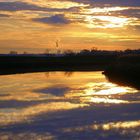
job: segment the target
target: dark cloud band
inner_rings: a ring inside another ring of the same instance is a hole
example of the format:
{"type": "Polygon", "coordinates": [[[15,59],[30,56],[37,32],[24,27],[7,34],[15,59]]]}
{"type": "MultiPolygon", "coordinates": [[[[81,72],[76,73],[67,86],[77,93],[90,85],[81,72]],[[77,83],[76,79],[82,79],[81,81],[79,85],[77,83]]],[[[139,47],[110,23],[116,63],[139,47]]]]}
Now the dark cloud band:
{"type": "Polygon", "coordinates": [[[65,24],[69,24],[70,22],[64,15],[60,14],[59,15],[55,15],[50,17],[46,17],[33,19],[33,21],[36,21],[47,24],[55,24],[53,25],[58,24],[56,25],[60,24],[58,25],[65,24]]]}

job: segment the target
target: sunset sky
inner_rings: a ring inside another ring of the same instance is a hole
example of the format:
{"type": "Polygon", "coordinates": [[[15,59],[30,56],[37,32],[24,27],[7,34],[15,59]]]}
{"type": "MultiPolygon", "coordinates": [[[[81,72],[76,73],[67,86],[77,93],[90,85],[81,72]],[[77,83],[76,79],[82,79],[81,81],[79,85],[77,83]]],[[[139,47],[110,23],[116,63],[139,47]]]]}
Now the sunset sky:
{"type": "Polygon", "coordinates": [[[20,52],[24,51],[37,53],[44,52],[45,49],[55,50],[55,43],[58,39],[60,46],[60,50],[72,49],[70,50],[90,49],[94,47],[104,50],[123,50],[128,48],[131,49],[136,49],[140,48],[140,0],[0,0],[0,53],[7,53],[12,50],[20,52]]]}

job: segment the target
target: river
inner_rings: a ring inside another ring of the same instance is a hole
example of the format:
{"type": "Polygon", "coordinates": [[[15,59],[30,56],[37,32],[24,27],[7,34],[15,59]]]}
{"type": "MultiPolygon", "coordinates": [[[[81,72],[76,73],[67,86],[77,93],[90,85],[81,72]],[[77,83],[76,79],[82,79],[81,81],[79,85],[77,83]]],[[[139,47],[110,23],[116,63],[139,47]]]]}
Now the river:
{"type": "Polygon", "coordinates": [[[35,73],[24,74],[6,75],[0,76],[0,140],[6,140],[10,139],[15,140],[59,140],[120,140],[139,140],[140,138],[140,93],[137,89],[125,86],[120,86],[116,84],[109,82],[102,73],[101,70],[97,72],[57,72],[35,73]]]}

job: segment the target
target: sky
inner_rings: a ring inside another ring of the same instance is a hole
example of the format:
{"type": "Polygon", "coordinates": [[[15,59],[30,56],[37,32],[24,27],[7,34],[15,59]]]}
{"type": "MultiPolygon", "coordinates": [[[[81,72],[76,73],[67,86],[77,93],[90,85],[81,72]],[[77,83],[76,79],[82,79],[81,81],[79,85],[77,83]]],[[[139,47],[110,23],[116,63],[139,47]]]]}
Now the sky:
{"type": "Polygon", "coordinates": [[[140,48],[140,0],[0,0],[0,53],[7,53],[11,51],[17,51],[21,53],[25,51],[27,52],[38,53],[44,52],[46,50],[56,50],[56,42],[58,42],[60,50],[70,50],[77,51],[83,49],[89,49],[96,48],[102,50],[113,50],[136,49],[140,48]]]}

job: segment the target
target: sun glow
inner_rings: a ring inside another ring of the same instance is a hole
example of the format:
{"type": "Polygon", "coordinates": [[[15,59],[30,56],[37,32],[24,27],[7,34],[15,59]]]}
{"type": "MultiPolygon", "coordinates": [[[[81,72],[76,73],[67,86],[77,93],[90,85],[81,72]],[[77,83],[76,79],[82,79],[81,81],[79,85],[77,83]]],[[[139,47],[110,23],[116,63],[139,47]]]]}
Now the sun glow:
{"type": "Polygon", "coordinates": [[[97,7],[95,8],[83,9],[83,11],[85,14],[89,14],[102,13],[107,13],[112,12],[125,10],[130,8],[126,7],[105,7],[103,8],[97,7]]]}
{"type": "Polygon", "coordinates": [[[118,28],[123,27],[129,24],[130,23],[130,19],[125,17],[121,17],[109,16],[86,16],[85,21],[86,23],[87,21],[87,27],[92,28],[118,28]]]}

